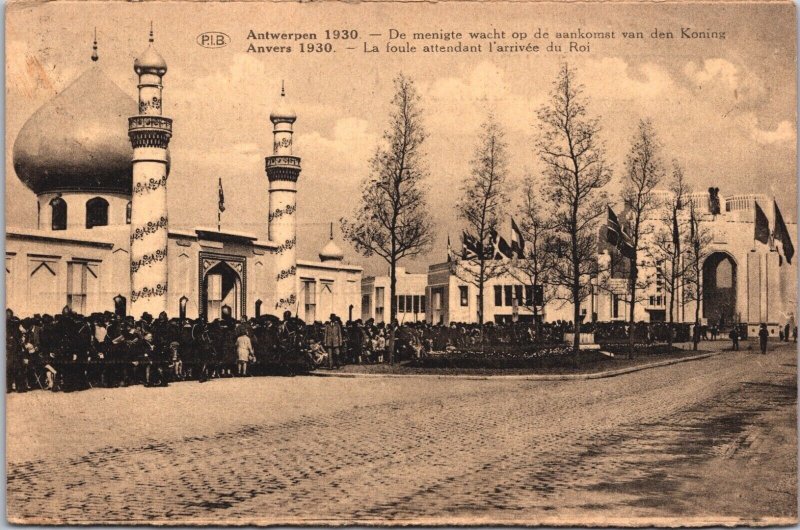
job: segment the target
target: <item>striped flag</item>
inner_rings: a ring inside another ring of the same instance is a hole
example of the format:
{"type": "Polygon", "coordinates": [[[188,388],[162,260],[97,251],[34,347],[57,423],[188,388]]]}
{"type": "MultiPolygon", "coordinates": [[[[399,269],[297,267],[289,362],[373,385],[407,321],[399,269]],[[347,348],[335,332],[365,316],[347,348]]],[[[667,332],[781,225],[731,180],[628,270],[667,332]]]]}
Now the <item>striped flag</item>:
{"type": "Polygon", "coordinates": [[[607,228],[606,233],[607,242],[617,248],[618,248],[622,255],[630,259],[634,258],[635,252],[633,246],[630,241],[629,237],[622,228],[620,223],[615,213],[610,206],[607,206],[608,212],[607,228]]]}
{"type": "Polygon", "coordinates": [[[525,243],[522,233],[512,216],[511,221],[511,245],[512,253],[521,259],[525,257],[524,253],[525,243]]]}
{"type": "Polygon", "coordinates": [[[218,193],[219,197],[218,202],[218,209],[220,213],[225,211],[225,204],[224,195],[221,178],[220,176],[218,183],[218,193]]]}

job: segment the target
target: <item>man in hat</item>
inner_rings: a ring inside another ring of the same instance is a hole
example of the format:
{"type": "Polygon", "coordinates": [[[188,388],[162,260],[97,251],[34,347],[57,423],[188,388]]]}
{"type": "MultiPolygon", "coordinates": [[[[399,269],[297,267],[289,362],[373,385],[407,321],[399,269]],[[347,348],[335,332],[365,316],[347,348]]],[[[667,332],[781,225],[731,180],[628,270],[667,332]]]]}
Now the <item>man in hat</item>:
{"type": "Polygon", "coordinates": [[[340,364],[340,352],[343,341],[341,325],[339,323],[338,318],[335,314],[331,314],[329,320],[325,323],[324,332],[324,345],[328,353],[328,359],[329,369],[339,368],[340,364]]]}
{"type": "Polygon", "coordinates": [[[758,334],[759,338],[761,353],[766,355],[767,349],[767,342],[769,335],[766,323],[760,323],[760,329],[758,334]]]}

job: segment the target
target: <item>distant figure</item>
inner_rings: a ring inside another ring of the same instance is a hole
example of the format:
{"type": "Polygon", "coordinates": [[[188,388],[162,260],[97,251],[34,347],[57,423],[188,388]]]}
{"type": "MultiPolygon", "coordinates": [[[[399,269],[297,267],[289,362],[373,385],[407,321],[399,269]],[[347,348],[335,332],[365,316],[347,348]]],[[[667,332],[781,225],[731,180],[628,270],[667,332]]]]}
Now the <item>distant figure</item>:
{"type": "Polygon", "coordinates": [[[331,314],[328,322],[326,322],[324,329],[324,345],[328,352],[328,364],[330,369],[338,368],[340,363],[340,351],[343,344],[343,335],[342,328],[335,314],[331,314]]]}
{"type": "Polygon", "coordinates": [[[739,336],[737,328],[734,327],[731,331],[730,330],[729,336],[732,342],[732,351],[738,351],[739,349],[739,336]]]}
{"type": "Polygon", "coordinates": [[[769,334],[766,324],[762,323],[760,326],[759,335],[760,346],[762,354],[766,354],[767,348],[767,342],[769,334]]]}

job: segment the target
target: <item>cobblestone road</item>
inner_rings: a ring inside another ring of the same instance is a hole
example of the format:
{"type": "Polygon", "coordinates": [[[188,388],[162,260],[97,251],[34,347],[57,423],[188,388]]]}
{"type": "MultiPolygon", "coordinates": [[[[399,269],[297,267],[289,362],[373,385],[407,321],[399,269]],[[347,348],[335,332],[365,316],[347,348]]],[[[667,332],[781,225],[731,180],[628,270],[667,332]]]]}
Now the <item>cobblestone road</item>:
{"type": "Polygon", "coordinates": [[[796,355],[787,345],[765,357],[743,351],[606,379],[583,381],[522,381],[423,379],[266,378],[177,384],[165,389],[128,388],[67,394],[39,392],[8,396],[8,515],[15,522],[239,523],[465,523],[627,523],[791,522],[796,516],[796,355]]]}

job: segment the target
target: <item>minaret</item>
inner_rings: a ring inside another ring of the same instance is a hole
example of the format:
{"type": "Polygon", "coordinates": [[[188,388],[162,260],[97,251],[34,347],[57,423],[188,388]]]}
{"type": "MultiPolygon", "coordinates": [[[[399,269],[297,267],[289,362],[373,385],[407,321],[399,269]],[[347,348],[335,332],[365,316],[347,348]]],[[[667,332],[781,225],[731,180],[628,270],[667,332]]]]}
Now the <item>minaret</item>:
{"type": "Polygon", "coordinates": [[[162,116],[162,78],[168,69],[165,61],[153,46],[153,32],[151,23],[149,46],[134,63],[134,69],[139,77],[139,114],[129,118],[129,137],[133,147],[131,231],[130,240],[131,283],[130,314],[138,318],[145,311],[155,316],[167,309],[167,287],[168,283],[167,254],[168,226],[167,208],[168,146],[172,131],[172,120],[162,116]]]}
{"type": "Polygon", "coordinates": [[[292,156],[292,147],[293,125],[297,115],[287,106],[284,87],[282,83],[280,102],[277,109],[269,115],[273,126],[273,155],[266,157],[266,172],[269,183],[269,240],[278,244],[275,254],[276,287],[275,302],[275,311],[296,311],[297,306],[296,281],[296,200],[297,180],[301,170],[299,157],[292,156]]]}

